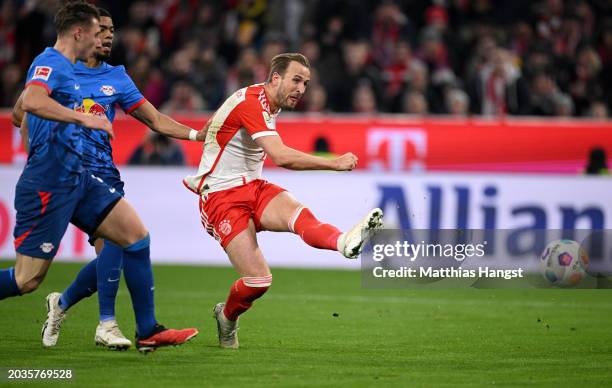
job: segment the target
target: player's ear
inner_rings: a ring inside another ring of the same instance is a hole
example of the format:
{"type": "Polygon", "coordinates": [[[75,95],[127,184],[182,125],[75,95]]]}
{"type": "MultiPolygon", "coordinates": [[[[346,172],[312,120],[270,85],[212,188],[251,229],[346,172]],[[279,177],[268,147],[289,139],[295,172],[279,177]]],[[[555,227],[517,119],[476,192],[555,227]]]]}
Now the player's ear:
{"type": "Polygon", "coordinates": [[[272,84],[277,85],[279,84],[282,79],[282,77],[279,73],[275,72],[272,75],[272,84]]]}
{"type": "Polygon", "coordinates": [[[74,28],[73,32],[73,36],[76,41],[79,41],[81,38],[83,31],[83,30],[82,26],[76,25],[74,28]]]}

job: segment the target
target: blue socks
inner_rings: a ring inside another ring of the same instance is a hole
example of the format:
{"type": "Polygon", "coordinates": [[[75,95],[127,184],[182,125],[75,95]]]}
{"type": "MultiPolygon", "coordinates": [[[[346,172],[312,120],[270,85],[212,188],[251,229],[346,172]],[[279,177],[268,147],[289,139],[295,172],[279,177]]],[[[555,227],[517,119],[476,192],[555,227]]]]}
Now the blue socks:
{"type": "MultiPolygon", "coordinates": [[[[150,336],[157,323],[155,316],[154,297],[154,283],[150,257],[150,239],[148,235],[144,238],[128,247],[122,248],[106,240],[105,245],[98,258],[92,261],[82,268],[74,282],[63,292],[60,301],[60,307],[65,310],[82,299],[89,296],[98,291],[100,310],[100,320],[114,319],[115,313],[115,299],[119,285],[122,259],[124,275],[131,297],[136,320],[137,333],[140,338],[146,338],[150,336]]],[[[11,296],[15,296],[20,294],[14,278],[13,267],[5,270],[0,270],[0,300],[11,296]]]]}
{"type": "Polygon", "coordinates": [[[154,295],[154,286],[153,275],[150,258],[150,239],[148,234],[145,238],[123,249],[123,267],[126,283],[130,293],[136,320],[137,334],[139,338],[146,338],[150,336],[157,322],[155,318],[154,295]]]}
{"type": "Polygon", "coordinates": [[[0,300],[10,297],[21,295],[15,279],[14,272],[14,267],[11,268],[0,270],[0,300]]]}
{"type": "Polygon", "coordinates": [[[103,248],[98,257],[97,281],[100,321],[115,320],[115,303],[116,297],[119,287],[123,257],[123,249],[119,246],[105,239],[103,248]]]}
{"type": "Polygon", "coordinates": [[[115,301],[118,290],[121,273],[122,258],[123,252],[122,248],[106,240],[104,246],[98,257],[90,262],[78,273],[77,277],[69,287],[63,292],[59,302],[60,307],[64,310],[66,310],[83,299],[90,296],[98,290],[100,321],[115,319],[115,301]]]}
{"type": "Polygon", "coordinates": [[[96,258],[83,267],[79,272],[75,280],[63,291],[59,301],[59,306],[65,311],[73,305],[96,292],[96,271],[98,258],[96,258]]]}

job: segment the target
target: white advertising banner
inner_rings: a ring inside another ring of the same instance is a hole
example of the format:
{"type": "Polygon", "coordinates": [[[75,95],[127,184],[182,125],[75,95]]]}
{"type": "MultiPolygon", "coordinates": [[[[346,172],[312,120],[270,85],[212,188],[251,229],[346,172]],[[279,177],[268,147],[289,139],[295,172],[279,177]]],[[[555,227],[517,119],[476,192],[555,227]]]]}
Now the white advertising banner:
{"type": "MultiPolygon", "coordinates": [[[[546,229],[612,229],[612,179],[606,177],[510,175],[496,174],[393,174],[362,172],[347,173],[274,171],[266,174],[266,178],[290,191],[321,220],[346,230],[370,209],[377,206],[384,207],[386,227],[419,229],[442,228],[479,229],[516,229],[523,228],[546,229]]],[[[181,181],[184,176],[193,173],[191,168],[148,168],[122,168],[122,175],[126,185],[126,197],[139,213],[151,234],[152,242],[151,252],[154,262],[218,265],[228,265],[228,260],[217,242],[206,233],[200,222],[197,196],[185,189],[181,181]]],[[[258,234],[259,243],[271,267],[359,268],[359,260],[350,261],[334,252],[317,250],[306,245],[296,235],[265,232],[258,234]]],[[[13,203],[15,185],[21,172],[20,167],[2,166],[0,170],[0,258],[14,258],[13,233],[15,214],[13,203]]],[[[56,259],[86,261],[94,257],[94,252],[87,242],[87,236],[70,225],[56,259]]]]}

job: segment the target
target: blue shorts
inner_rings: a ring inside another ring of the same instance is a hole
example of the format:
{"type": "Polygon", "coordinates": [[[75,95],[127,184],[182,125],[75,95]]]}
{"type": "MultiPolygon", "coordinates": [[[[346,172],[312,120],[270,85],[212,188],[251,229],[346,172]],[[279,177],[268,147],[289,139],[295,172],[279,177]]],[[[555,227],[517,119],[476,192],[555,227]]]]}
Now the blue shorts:
{"type": "MultiPolygon", "coordinates": [[[[92,172],[95,176],[103,180],[105,184],[116,190],[122,197],[125,197],[124,187],[124,183],[121,179],[120,175],[117,173],[108,173],[92,172]]],[[[93,235],[94,234],[89,234],[88,242],[91,246],[95,246],[95,242],[98,238],[93,235]]]]}
{"type": "Polygon", "coordinates": [[[48,191],[37,190],[29,185],[17,184],[15,195],[16,223],[14,231],[15,243],[15,248],[18,253],[36,258],[51,259],[55,256],[61,240],[70,222],[88,234],[92,235],[111,210],[122,197],[117,189],[110,188],[103,180],[87,172],[83,172],[78,185],[68,190],[48,191]]]}
{"type": "Polygon", "coordinates": [[[91,173],[97,177],[103,180],[105,184],[114,189],[123,197],[125,197],[124,186],[124,182],[122,181],[118,171],[116,173],[110,172],[98,172],[92,171],[91,173]]]}

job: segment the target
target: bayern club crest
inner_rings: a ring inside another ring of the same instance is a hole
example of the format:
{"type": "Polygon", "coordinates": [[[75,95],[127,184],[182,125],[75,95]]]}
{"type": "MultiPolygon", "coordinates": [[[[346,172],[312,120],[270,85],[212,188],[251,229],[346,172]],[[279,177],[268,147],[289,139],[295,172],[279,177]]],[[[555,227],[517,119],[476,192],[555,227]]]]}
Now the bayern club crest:
{"type": "Polygon", "coordinates": [[[229,220],[225,219],[226,220],[221,221],[219,225],[219,230],[222,234],[226,236],[231,233],[232,229],[232,227],[229,220]]]}
{"type": "Polygon", "coordinates": [[[108,96],[110,96],[114,95],[116,91],[113,86],[109,85],[102,85],[100,89],[101,92],[108,96]]]}

